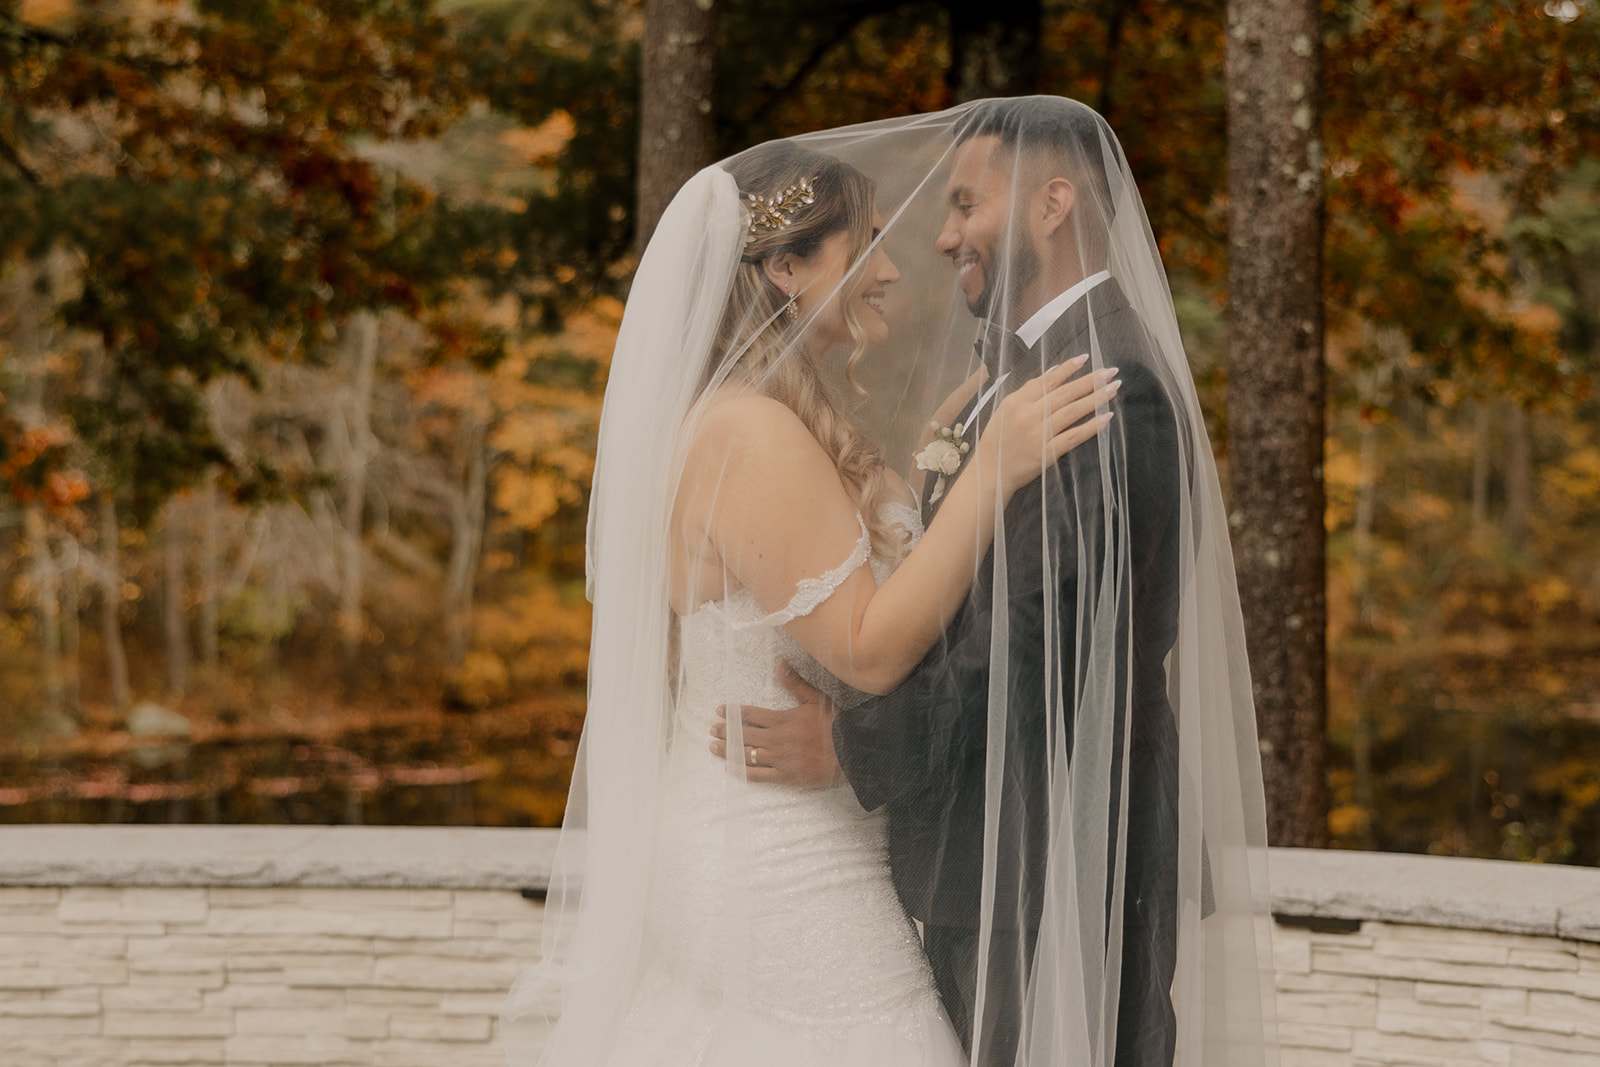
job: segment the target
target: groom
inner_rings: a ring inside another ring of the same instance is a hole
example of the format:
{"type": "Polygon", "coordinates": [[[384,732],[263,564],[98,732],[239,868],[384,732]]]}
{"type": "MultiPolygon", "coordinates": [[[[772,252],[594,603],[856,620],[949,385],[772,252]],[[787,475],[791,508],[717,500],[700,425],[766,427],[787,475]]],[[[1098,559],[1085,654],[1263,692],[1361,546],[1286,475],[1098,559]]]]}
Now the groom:
{"type": "MultiPolygon", "coordinates": [[[[785,671],[802,705],[783,712],[743,708],[743,742],[761,754],[750,779],[825,786],[844,774],[865,809],[888,811],[890,863],[907,911],[923,923],[925,946],[941,997],[962,1040],[978,1042],[978,1063],[1011,1066],[1025,1041],[1024,1005],[1042,918],[1051,826],[1048,742],[1052,725],[1063,734],[1070,754],[1078,716],[1109,716],[1113,769],[1104,818],[1108,827],[1106,907],[1116,898],[1115,871],[1123,871],[1120,953],[1104,965],[1119,978],[1115,994],[1115,1067],[1168,1067],[1173,1059],[1176,1027],[1170,992],[1176,961],[1177,733],[1163,666],[1177,629],[1180,478],[1176,420],[1160,355],[1119,284],[1107,271],[1112,207],[1123,179],[1114,139],[1097,114],[1069,101],[1040,97],[986,102],[968,113],[959,129],[948,188],[949,214],[936,248],[952,260],[970,311],[991,324],[982,352],[988,381],[1015,388],[1045,367],[1093,350],[1123,381],[1109,432],[1070,453],[1012,499],[1004,514],[1005,590],[996,596],[994,555],[984,561],[965,604],[928,656],[894,692],[837,715],[815,691],[785,671]],[[1117,676],[1095,706],[1074,707],[1073,664],[1096,640],[1095,662],[1118,664],[1117,676]],[[1004,694],[1004,761],[990,761],[989,707],[1004,694]],[[995,855],[988,943],[981,946],[986,831],[995,855]],[[1001,811],[986,828],[987,775],[996,771],[1001,811]],[[1005,678],[991,678],[996,633],[1005,634],[1005,678]],[[1128,573],[1105,578],[1106,559],[1125,561],[1128,573]],[[1051,701],[1065,722],[1046,723],[1051,701]],[[995,604],[1007,615],[996,631],[995,604]],[[1099,620],[1091,635],[1079,620],[1099,620]],[[1118,164],[1109,174],[1102,154],[1118,164]]],[[[974,440],[995,400],[984,388],[959,419],[974,440]]]]}

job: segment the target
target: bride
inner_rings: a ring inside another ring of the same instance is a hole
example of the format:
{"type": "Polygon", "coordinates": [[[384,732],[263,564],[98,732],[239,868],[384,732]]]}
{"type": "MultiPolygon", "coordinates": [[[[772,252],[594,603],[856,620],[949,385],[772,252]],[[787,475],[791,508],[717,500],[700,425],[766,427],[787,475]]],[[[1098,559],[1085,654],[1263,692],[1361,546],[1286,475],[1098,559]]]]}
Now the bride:
{"type": "MultiPolygon", "coordinates": [[[[1030,194],[1035,159],[1018,150],[1014,173],[995,176],[961,162],[975,105],[764,144],[696,174],[670,204],[637,270],[610,367],[590,507],[588,559],[593,618],[588,711],[544,913],[543,956],[516,981],[501,1032],[513,1067],[835,1067],[951,1067],[1002,1062],[984,1037],[952,1027],[889,853],[888,820],[908,818],[906,804],[868,812],[843,777],[787,785],[735,708],[794,709],[796,692],[822,692],[831,708],[919,716],[909,692],[942,691],[952,631],[967,632],[990,682],[960,696],[973,712],[908,729],[877,758],[973,778],[978,789],[944,793],[925,779],[909,818],[966,828],[974,916],[973,1003],[1014,998],[1030,1036],[1012,1064],[1113,1064],[1128,848],[1127,769],[1147,753],[1122,741],[1127,612],[1141,560],[1129,552],[1124,455],[1170,467],[1174,594],[1165,677],[1181,740],[1169,771],[1178,791],[1170,833],[1179,914],[1172,1002],[1182,1063],[1262,1063],[1260,817],[1249,796],[1253,727],[1217,481],[1155,245],[1115,141],[1102,142],[1109,177],[1096,186],[1053,180],[1030,194]],[[1114,325],[1137,332],[1161,367],[1137,369],[1142,390],[1158,377],[1182,415],[1159,443],[1121,437],[1114,325]],[[1038,295],[1068,325],[1073,292],[1113,283],[1126,313],[1086,321],[1071,350],[1046,353],[1010,315],[1038,295]],[[1094,246],[1100,272],[1069,292],[1051,288],[1049,234],[1098,196],[1113,222],[1094,246]],[[1031,749],[1026,818],[1044,849],[1018,852],[1018,752],[1031,749]],[[1019,669],[1046,698],[1044,715],[1007,712],[1019,669]],[[1016,645],[1075,613],[1084,625],[1037,650],[1016,645]],[[1052,531],[1042,580],[1025,531],[1052,531]],[[1027,884],[1029,935],[1019,958],[1017,887],[1027,884]],[[997,986],[992,973],[1021,959],[1026,975],[997,986]],[[725,711],[726,762],[707,742],[725,711]]],[[[955,850],[925,864],[954,870],[955,850]]]]}

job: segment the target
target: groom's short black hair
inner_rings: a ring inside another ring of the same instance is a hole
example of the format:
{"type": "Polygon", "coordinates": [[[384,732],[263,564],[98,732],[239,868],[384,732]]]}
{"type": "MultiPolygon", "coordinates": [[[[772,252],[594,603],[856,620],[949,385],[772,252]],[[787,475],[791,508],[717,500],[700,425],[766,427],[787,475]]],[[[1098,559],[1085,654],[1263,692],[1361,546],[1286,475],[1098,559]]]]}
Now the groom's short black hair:
{"type": "Polygon", "coordinates": [[[1120,146],[1106,121],[1089,106],[1062,97],[1032,96],[978,101],[956,121],[955,140],[958,145],[976,137],[997,136],[1002,146],[1024,163],[1033,162],[1061,167],[1066,177],[1078,184],[1087,181],[1088,189],[1108,229],[1113,217],[1125,167],[1120,146]]]}

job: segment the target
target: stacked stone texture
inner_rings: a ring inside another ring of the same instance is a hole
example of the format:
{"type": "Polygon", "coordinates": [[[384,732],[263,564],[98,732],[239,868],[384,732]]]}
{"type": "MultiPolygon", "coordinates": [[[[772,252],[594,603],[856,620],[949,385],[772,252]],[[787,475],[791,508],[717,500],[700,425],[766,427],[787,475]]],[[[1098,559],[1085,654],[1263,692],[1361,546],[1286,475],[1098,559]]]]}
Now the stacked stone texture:
{"type": "Polygon", "coordinates": [[[329,1067],[503,1067],[505,1060],[495,1042],[497,1015],[513,977],[537,954],[541,911],[514,890],[73,886],[0,888],[0,1062],[7,1067],[98,1067],[163,1064],[322,1065],[329,1067]]]}
{"type": "Polygon", "coordinates": [[[1274,931],[1282,1067],[1458,1067],[1479,1064],[1515,1067],[1590,1067],[1600,1064],[1600,945],[1551,937],[1365,921],[1355,933],[1331,933],[1278,925],[1274,931]]]}
{"type": "MultiPolygon", "coordinates": [[[[554,843],[553,831],[476,829],[0,827],[0,1067],[115,1067],[159,1064],[345,1067],[503,1067],[496,1031],[498,1010],[515,975],[538,955],[542,908],[517,890],[546,884],[554,843]]],[[[1571,1067],[1600,1065],[1600,871],[1455,859],[1280,849],[1271,855],[1278,1018],[1283,1067],[1571,1067]]]]}

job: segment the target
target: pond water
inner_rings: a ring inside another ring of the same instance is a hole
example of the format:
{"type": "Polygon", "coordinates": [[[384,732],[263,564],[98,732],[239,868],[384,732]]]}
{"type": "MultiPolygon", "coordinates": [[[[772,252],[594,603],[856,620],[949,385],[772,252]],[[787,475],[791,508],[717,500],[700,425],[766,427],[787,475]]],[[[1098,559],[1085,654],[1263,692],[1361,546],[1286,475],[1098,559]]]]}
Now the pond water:
{"type": "Polygon", "coordinates": [[[0,823],[166,823],[559,826],[581,723],[581,701],[570,700],[516,712],[424,713],[385,717],[355,728],[200,731],[192,742],[161,739],[138,743],[124,735],[110,735],[95,743],[39,748],[17,747],[0,755],[0,823]]]}
{"type": "MultiPolygon", "coordinates": [[[[354,728],[200,731],[191,743],[135,743],[125,735],[52,752],[13,747],[0,752],[0,823],[175,823],[556,826],[560,823],[582,720],[581,696],[518,710],[388,716],[354,728]]],[[[1600,681],[1581,682],[1600,668],[1600,658],[1587,654],[1551,668],[1566,684],[1530,688],[1513,658],[1349,659],[1335,663],[1335,704],[1329,732],[1330,827],[1337,847],[1600,865],[1600,681]]]]}

